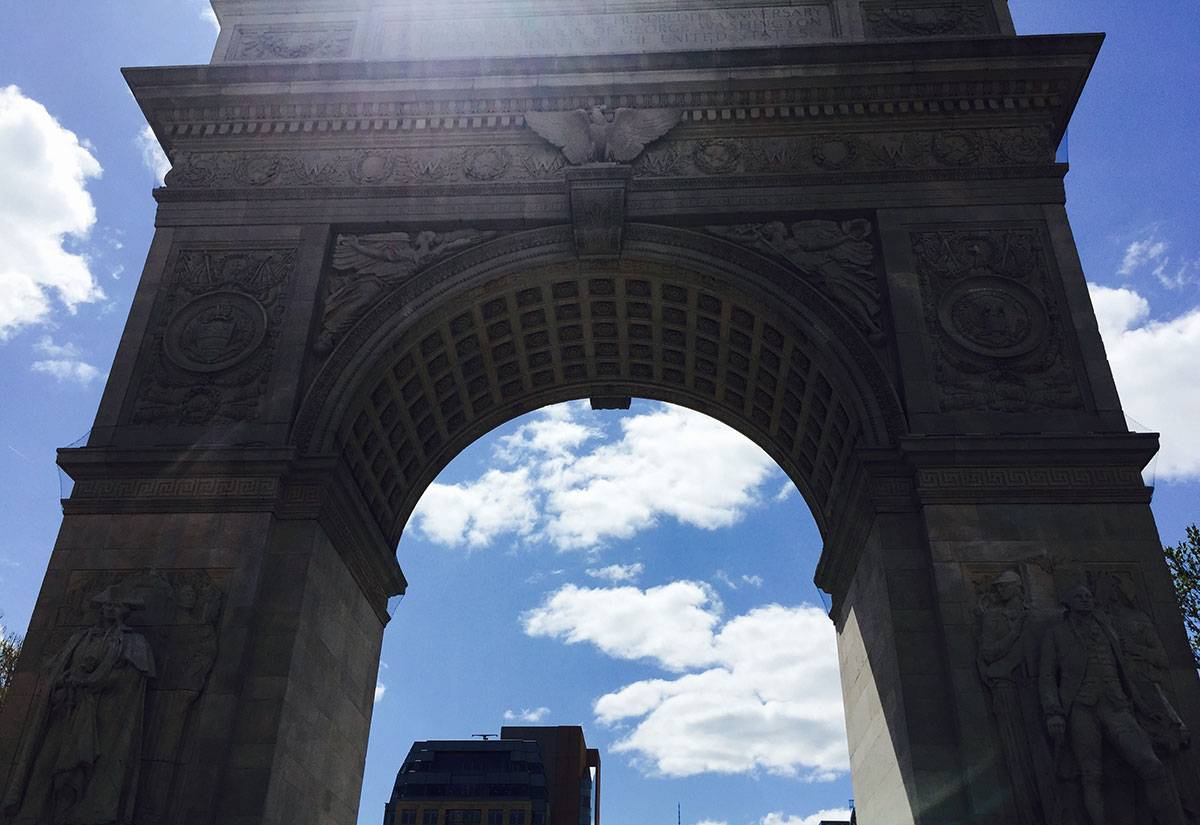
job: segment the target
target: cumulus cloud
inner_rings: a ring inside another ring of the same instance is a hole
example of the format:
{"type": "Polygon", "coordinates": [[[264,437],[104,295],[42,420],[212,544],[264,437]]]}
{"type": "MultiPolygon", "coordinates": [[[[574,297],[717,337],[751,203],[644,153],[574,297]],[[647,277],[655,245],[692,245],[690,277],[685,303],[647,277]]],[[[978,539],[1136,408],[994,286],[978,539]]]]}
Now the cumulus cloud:
{"type": "Polygon", "coordinates": [[[786,816],[781,812],[769,813],[760,820],[760,825],[819,825],[823,821],[846,822],[850,821],[851,811],[847,809],[826,809],[807,816],[786,816]]]}
{"type": "Polygon", "coordinates": [[[532,533],[538,518],[529,468],[522,468],[512,471],[491,470],[474,482],[454,485],[434,484],[427,489],[414,512],[411,521],[419,532],[430,541],[452,546],[465,545],[472,547],[485,547],[497,536],[505,533],[526,536],[532,533]]]}
{"type": "Polygon", "coordinates": [[[1195,414],[1200,408],[1200,383],[1196,379],[1196,366],[1200,361],[1200,306],[1163,321],[1152,318],[1149,302],[1137,291],[1127,288],[1115,289],[1089,283],[1093,305],[1124,409],[1129,416],[1162,434],[1162,446],[1157,465],[1157,475],[1165,480],[1200,476],[1200,421],[1195,414]]]}
{"type": "Polygon", "coordinates": [[[87,385],[101,376],[101,372],[98,368],[82,359],[82,352],[79,347],[71,343],[57,345],[50,336],[43,336],[34,346],[34,352],[43,357],[32,362],[30,368],[34,371],[50,375],[62,382],[73,382],[87,385]]]}
{"type": "Polygon", "coordinates": [[[627,564],[629,565],[614,564],[599,568],[590,568],[586,570],[588,576],[613,583],[634,582],[644,571],[644,565],[640,563],[627,564]]]}
{"type": "Polygon", "coordinates": [[[476,481],[458,485],[432,484],[413,515],[417,530],[429,539],[444,544],[482,546],[506,533],[549,543],[562,550],[595,548],[612,539],[626,539],[667,519],[708,530],[734,525],[751,508],[763,502],[762,484],[778,470],[771,458],[742,435],[709,417],[678,407],[657,404],[650,412],[621,419],[619,437],[604,442],[604,433],[586,421],[586,405],[575,403],[549,408],[500,441],[495,458],[512,469],[491,471],[476,481]],[[447,507],[463,508],[477,500],[504,504],[490,520],[478,520],[464,513],[445,513],[447,507]]]}
{"type": "Polygon", "coordinates": [[[162,149],[151,127],[147,125],[135,136],[135,142],[140,152],[144,165],[153,174],[156,181],[159,185],[163,184],[165,176],[171,170],[171,163],[162,149]]]}
{"type": "Polygon", "coordinates": [[[548,717],[551,711],[548,707],[543,706],[533,709],[527,708],[517,711],[510,709],[503,712],[503,719],[506,721],[515,721],[533,724],[539,723],[548,717]]]}
{"type": "Polygon", "coordinates": [[[648,661],[677,677],[640,680],[598,698],[593,706],[597,721],[628,730],[610,749],[627,754],[647,773],[675,777],[709,773],[739,774],[758,771],[817,780],[831,779],[849,769],[833,627],[822,610],[809,606],[786,607],[772,603],[722,622],[722,605],[708,584],[679,581],[645,590],[630,587],[597,589],[564,586],[523,617],[526,634],[561,639],[570,644],[590,643],[613,658],[648,661]]]}
{"type": "Polygon", "coordinates": [[[0,341],[9,337],[20,328],[48,320],[55,298],[72,314],[79,305],[105,298],[91,271],[86,256],[67,247],[86,238],[96,222],[96,211],[86,187],[89,180],[100,176],[102,168],[85,143],[55,120],[42,104],[23,95],[16,86],[0,87],[0,248],[5,249],[0,261],[0,341]]]}

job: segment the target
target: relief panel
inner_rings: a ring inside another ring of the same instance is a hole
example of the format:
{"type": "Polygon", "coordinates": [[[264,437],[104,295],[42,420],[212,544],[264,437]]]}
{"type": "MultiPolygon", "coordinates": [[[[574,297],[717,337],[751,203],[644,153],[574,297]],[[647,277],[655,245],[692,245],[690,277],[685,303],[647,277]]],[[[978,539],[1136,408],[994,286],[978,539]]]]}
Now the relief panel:
{"type": "Polygon", "coordinates": [[[1041,229],[1031,226],[940,229],[910,234],[914,263],[920,279],[925,318],[929,331],[940,409],[945,412],[972,411],[1009,412],[1083,409],[1084,403],[1078,376],[1069,353],[1069,318],[1064,312],[1054,284],[1055,277],[1041,229]]]}
{"type": "Polygon", "coordinates": [[[217,423],[257,421],[269,378],[290,280],[295,263],[294,249],[256,249],[232,251],[181,250],[160,290],[149,328],[136,391],[128,415],[129,423],[165,426],[201,426],[217,423]]]}

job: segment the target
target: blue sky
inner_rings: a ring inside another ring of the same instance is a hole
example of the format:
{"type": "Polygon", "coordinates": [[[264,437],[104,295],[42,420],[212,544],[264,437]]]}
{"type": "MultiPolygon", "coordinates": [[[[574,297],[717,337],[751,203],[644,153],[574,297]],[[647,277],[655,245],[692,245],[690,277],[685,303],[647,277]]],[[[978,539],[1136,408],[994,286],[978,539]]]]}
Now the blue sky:
{"type": "MultiPolygon", "coordinates": [[[[838,762],[837,708],[786,701],[801,687],[820,699],[829,641],[814,623],[811,643],[765,664],[730,654],[766,628],[809,628],[805,604],[820,604],[810,577],[820,545],[806,508],[795,494],[776,501],[783,479],[756,449],[703,420],[641,401],[625,415],[563,408],[514,421],[475,444],[447,469],[400,545],[401,561],[413,585],[387,634],[360,822],[377,823],[396,766],[413,739],[496,730],[507,712],[586,726],[590,742],[605,749],[605,812],[611,824],[666,821],[682,799],[686,821],[796,825],[819,810],[840,807],[852,793],[838,762]],[[618,520],[603,509],[604,489],[639,489],[615,468],[647,456],[647,433],[664,423],[709,445],[720,443],[743,473],[737,500],[712,500],[700,489],[673,501],[641,491],[642,519],[618,520]],[[750,690],[769,697],[780,691],[778,710],[804,752],[757,729],[753,711],[735,716],[745,737],[738,747],[705,734],[705,695],[728,697],[728,709],[750,690]],[[441,517],[452,509],[436,502],[474,503],[477,518],[465,524],[441,517]],[[657,645],[665,633],[688,642],[682,653],[657,645]],[[650,619],[683,616],[681,627],[650,619]]],[[[118,71],[120,66],[206,63],[216,34],[200,0],[127,0],[105,3],[46,0],[7,4],[0,39],[0,271],[0,607],[8,628],[25,627],[60,520],[54,450],[84,436],[92,420],[152,233],[154,161],[141,138],[144,122],[118,71]]],[[[1200,202],[1191,98],[1200,86],[1200,19],[1191,0],[1158,0],[1151,4],[1012,0],[1020,32],[1105,31],[1109,36],[1071,127],[1068,208],[1123,401],[1137,428],[1162,431],[1164,448],[1155,465],[1155,510],[1164,539],[1175,542],[1200,511],[1200,202]]]]}

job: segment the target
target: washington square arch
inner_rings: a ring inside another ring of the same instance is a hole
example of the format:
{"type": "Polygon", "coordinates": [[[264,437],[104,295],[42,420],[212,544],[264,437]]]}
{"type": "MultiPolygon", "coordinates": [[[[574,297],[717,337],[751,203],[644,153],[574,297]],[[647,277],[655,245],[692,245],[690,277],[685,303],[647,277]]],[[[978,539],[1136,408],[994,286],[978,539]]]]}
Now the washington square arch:
{"type": "Polygon", "coordinates": [[[567,399],[620,408],[633,396],[681,404],[725,422],[768,451],[800,489],[824,537],[816,584],[832,597],[858,821],[866,825],[1196,823],[1200,785],[1188,733],[1200,728],[1200,689],[1141,477],[1158,437],[1127,430],[1067,220],[1059,145],[1102,40],[1101,35],[1016,36],[1005,0],[442,0],[213,0],[222,28],[211,65],[126,70],[126,79],[173,166],[157,198],[157,230],[89,442],[58,455],[74,484],[0,727],[0,823],[354,824],[388,599],[407,588],[394,549],[421,492],[462,448],[512,417],[567,399]]]}

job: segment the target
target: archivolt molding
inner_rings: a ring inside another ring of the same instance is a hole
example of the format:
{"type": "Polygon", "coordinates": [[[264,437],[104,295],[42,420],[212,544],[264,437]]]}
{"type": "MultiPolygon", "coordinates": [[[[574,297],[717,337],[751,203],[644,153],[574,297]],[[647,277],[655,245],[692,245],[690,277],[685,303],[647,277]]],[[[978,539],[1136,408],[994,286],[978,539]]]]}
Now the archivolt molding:
{"type": "Polygon", "coordinates": [[[857,448],[887,444],[902,430],[900,406],[874,352],[850,322],[817,291],[779,265],[720,240],[676,229],[635,224],[628,227],[621,263],[583,266],[571,252],[569,227],[555,227],[511,236],[465,252],[420,274],[390,294],[345,337],[318,374],[298,417],[293,440],[304,452],[341,453],[374,518],[389,539],[396,539],[423,488],[456,453],[484,432],[517,415],[555,401],[599,395],[633,395],[664,400],[699,409],[738,428],[768,450],[800,485],[823,526],[835,515],[838,490],[851,479],[857,448]]]}

